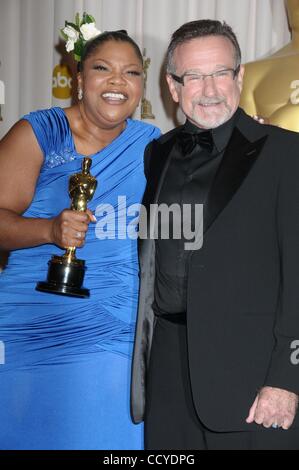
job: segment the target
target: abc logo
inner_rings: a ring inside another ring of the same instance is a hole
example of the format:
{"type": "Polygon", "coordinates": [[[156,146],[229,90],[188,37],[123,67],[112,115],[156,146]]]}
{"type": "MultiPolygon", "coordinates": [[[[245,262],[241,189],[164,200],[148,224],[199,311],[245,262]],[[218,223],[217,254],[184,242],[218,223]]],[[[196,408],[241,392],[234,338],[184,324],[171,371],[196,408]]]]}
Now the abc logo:
{"type": "Polygon", "coordinates": [[[53,75],[52,92],[54,97],[58,99],[67,99],[71,97],[72,83],[72,77],[70,71],[66,65],[56,65],[53,71],[53,75]]]}

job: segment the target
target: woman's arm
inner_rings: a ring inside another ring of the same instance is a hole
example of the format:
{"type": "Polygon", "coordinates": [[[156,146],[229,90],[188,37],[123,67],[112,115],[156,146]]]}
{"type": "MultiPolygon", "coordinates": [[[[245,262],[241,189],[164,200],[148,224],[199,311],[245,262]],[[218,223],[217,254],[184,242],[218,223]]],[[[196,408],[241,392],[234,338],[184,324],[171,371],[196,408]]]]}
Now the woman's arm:
{"type": "Polygon", "coordinates": [[[21,216],[32,202],[37,181],[43,161],[43,155],[30,124],[26,121],[19,121],[0,142],[0,250],[11,250],[20,248],[31,247],[47,243],[52,243],[62,247],[73,246],[79,247],[83,245],[86,231],[89,223],[92,219],[92,213],[80,213],[66,209],[53,219],[31,218],[21,216]]]}

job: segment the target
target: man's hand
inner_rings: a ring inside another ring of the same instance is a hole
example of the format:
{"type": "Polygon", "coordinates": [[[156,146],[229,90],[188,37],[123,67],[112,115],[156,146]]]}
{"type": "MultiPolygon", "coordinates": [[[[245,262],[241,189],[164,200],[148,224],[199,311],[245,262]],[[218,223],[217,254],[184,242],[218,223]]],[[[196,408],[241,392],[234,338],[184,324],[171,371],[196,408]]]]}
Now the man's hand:
{"type": "Polygon", "coordinates": [[[267,428],[271,427],[273,424],[283,428],[285,430],[289,429],[293,422],[298,406],[298,395],[286,390],[265,386],[267,387],[262,388],[255,400],[249,412],[246,422],[249,423],[255,422],[267,428]]]}

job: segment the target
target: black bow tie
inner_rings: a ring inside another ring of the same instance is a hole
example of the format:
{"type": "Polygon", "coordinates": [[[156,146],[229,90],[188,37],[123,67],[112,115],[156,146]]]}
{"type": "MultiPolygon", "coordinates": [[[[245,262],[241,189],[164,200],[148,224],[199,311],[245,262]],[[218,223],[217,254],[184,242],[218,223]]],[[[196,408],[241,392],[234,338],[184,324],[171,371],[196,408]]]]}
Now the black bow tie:
{"type": "Polygon", "coordinates": [[[212,135],[210,131],[206,131],[198,133],[189,133],[183,130],[177,134],[179,144],[181,148],[184,155],[191,153],[197,144],[199,144],[201,148],[206,149],[210,153],[212,152],[214,144],[212,135]]]}

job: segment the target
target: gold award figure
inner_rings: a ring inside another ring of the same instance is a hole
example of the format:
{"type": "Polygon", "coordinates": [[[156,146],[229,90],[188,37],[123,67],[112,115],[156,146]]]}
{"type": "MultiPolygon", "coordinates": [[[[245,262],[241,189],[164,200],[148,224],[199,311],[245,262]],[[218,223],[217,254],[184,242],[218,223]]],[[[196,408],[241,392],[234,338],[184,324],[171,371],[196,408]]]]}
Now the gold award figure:
{"type": "MultiPolygon", "coordinates": [[[[77,259],[75,253],[77,248],[73,247],[68,247],[64,255],[62,256],[53,255],[51,259],[48,263],[49,267],[46,281],[38,282],[36,290],[50,293],[66,295],[85,298],[90,296],[88,289],[82,287],[85,270],[85,260],[77,259]]],[[[82,212],[87,210],[87,204],[92,198],[97,186],[97,179],[90,174],[90,169],[92,161],[89,157],[84,157],[82,164],[82,171],[71,176],[69,180],[69,193],[71,200],[71,209],[82,212]]]]}
{"type": "Polygon", "coordinates": [[[288,13],[289,23],[292,33],[292,41],[269,57],[246,64],[240,106],[250,115],[258,115],[264,117],[272,124],[287,129],[299,132],[299,0],[287,0],[286,4],[288,13]]]}
{"type": "Polygon", "coordinates": [[[145,94],[146,96],[147,77],[148,77],[147,73],[151,60],[150,58],[145,58],[146,53],[145,49],[143,55],[144,58],[143,63],[144,83],[143,95],[141,103],[141,119],[155,119],[155,115],[152,112],[152,106],[149,100],[146,99],[145,94]]]}

